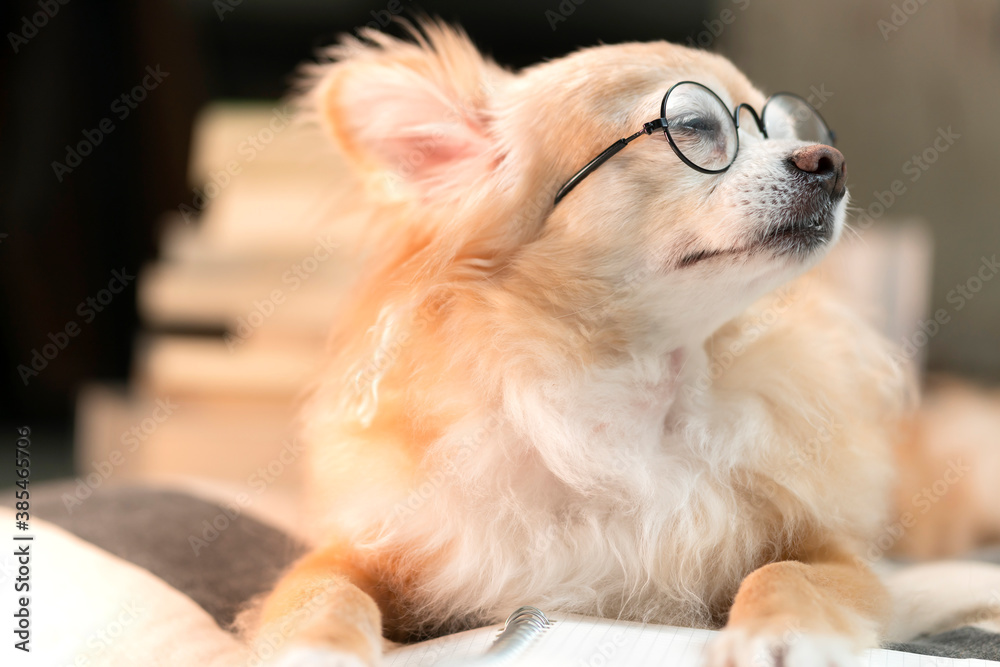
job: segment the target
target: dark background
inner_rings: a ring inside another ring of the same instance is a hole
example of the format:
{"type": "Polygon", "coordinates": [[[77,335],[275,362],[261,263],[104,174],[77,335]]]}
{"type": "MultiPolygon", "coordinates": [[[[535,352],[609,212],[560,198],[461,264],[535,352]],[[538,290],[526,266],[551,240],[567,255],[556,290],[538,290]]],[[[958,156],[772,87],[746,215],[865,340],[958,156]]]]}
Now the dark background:
{"type": "MultiPolygon", "coordinates": [[[[38,0],[3,3],[4,42],[0,47],[0,309],[0,364],[0,440],[13,439],[14,425],[32,424],[38,449],[50,448],[53,455],[35,477],[68,472],[74,397],[82,382],[127,379],[137,325],[134,280],[88,323],[77,308],[106,288],[115,270],[133,274],[155,255],[160,215],[191,198],[186,176],[193,119],[205,102],[219,98],[277,98],[285,94],[296,65],[341,34],[373,21],[385,22],[392,1],[262,0],[71,0],[59,8],[34,34],[23,22],[41,12],[38,0]],[[72,172],[58,179],[51,166],[105,117],[112,117],[115,127],[72,172]],[[113,116],[111,104],[158,65],[169,74],[169,84],[155,90],[124,120],[113,116]],[[25,382],[17,370],[75,320],[81,327],[42,371],[25,382]],[[26,37],[14,49],[10,33],[26,37]]],[[[829,82],[838,95],[826,115],[860,154],[867,150],[866,167],[852,172],[854,199],[863,208],[897,174],[907,151],[879,148],[904,145],[911,129],[916,149],[933,139],[935,126],[950,123],[957,108],[973,107],[976,91],[989,93],[982,106],[999,101],[1000,23],[994,10],[983,18],[944,7],[923,8],[887,40],[875,20],[891,15],[893,3],[849,3],[833,6],[754,0],[610,2],[606,0],[484,3],[399,0],[405,15],[423,12],[462,24],[480,47],[503,64],[518,67],[599,42],[664,39],[686,43],[702,35],[727,7],[740,15],[721,37],[701,42],[730,56],[766,89],[808,90],[809,83],[829,82]],[[939,20],[934,11],[957,15],[956,42],[986,45],[968,57],[956,55],[953,71],[938,58],[930,69],[901,54],[935,53],[928,40],[939,20]],[[867,53],[869,68],[856,63],[861,52],[867,53]],[[922,111],[911,104],[914,95],[926,103],[922,111]],[[916,93],[914,81],[934,84],[916,93]],[[851,81],[865,82],[853,95],[851,81]]],[[[941,302],[955,280],[971,274],[979,254],[998,251],[996,192],[998,132],[994,111],[984,137],[970,133],[964,145],[974,152],[963,173],[961,157],[937,181],[938,191],[925,191],[929,177],[897,212],[919,214],[951,196],[982,199],[978,209],[930,219],[942,251],[933,298],[941,302]]],[[[1000,374],[998,290],[970,305],[966,320],[950,328],[930,346],[930,367],[994,381],[1000,374]]]]}

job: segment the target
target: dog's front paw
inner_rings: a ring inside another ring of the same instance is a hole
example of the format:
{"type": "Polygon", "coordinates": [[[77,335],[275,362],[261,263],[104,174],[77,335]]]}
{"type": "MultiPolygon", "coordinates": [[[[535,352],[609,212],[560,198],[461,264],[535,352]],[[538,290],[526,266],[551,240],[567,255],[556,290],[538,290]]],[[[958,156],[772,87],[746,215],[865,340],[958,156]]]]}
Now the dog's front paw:
{"type": "Polygon", "coordinates": [[[851,648],[851,643],[846,638],[826,635],[813,635],[790,631],[783,634],[752,633],[739,629],[726,629],[708,645],[704,667],[858,667],[860,663],[851,648]]]}
{"type": "Polygon", "coordinates": [[[351,654],[333,649],[309,645],[297,645],[293,644],[283,648],[264,663],[264,667],[374,667],[361,658],[351,654]]]}

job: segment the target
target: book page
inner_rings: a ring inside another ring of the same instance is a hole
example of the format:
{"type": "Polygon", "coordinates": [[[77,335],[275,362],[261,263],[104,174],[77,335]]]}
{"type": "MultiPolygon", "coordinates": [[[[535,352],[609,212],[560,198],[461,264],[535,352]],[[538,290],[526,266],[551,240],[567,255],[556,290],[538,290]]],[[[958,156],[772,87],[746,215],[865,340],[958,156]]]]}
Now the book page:
{"type": "Polygon", "coordinates": [[[705,646],[716,633],[712,631],[656,625],[651,625],[567,615],[556,615],[553,625],[529,651],[523,665],[572,665],[576,667],[606,667],[620,665],[632,667],[669,665],[673,667],[700,667],[705,646]]]}
{"type": "MultiPolygon", "coordinates": [[[[571,615],[555,614],[549,616],[552,626],[538,636],[526,653],[512,663],[519,666],[616,667],[636,667],[669,665],[673,667],[700,667],[703,663],[703,652],[716,631],[643,624],[571,615]]],[[[493,642],[502,627],[497,625],[461,633],[397,649],[385,655],[384,664],[390,667],[427,667],[446,661],[450,667],[456,659],[467,659],[469,667],[478,666],[477,660],[493,642]]],[[[987,660],[945,658],[878,649],[863,652],[859,663],[873,667],[991,667],[997,664],[987,660]]]]}
{"type": "Polygon", "coordinates": [[[494,625],[405,646],[387,652],[382,661],[385,667],[430,667],[442,662],[465,658],[473,659],[484,654],[502,629],[503,625],[494,625]]]}

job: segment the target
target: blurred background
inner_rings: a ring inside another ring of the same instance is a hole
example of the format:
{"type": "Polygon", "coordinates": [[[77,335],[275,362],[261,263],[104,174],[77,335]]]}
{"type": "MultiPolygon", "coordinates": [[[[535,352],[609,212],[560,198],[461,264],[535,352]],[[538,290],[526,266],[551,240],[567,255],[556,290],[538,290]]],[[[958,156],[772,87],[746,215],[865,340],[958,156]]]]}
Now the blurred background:
{"type": "Polygon", "coordinates": [[[887,234],[906,252],[887,251],[885,262],[907,262],[905,270],[887,270],[904,305],[886,304],[896,321],[886,331],[911,347],[928,368],[994,384],[1000,379],[1000,282],[990,261],[1000,250],[1000,188],[995,182],[1000,135],[1000,4],[985,0],[807,3],[791,0],[638,1],[564,0],[461,3],[454,0],[74,0],[8,0],[2,7],[5,41],[0,72],[0,275],[3,318],[0,322],[0,440],[15,440],[15,426],[30,425],[34,435],[34,480],[57,476],[192,470],[192,460],[204,460],[204,471],[244,480],[270,462],[286,441],[298,387],[314,367],[336,287],[350,270],[350,259],[331,252],[338,240],[316,235],[316,219],[332,212],[309,199],[327,180],[344,178],[336,164],[301,160],[304,139],[285,131],[283,101],[296,66],[340,34],[420,11],[462,24],[479,46],[501,63],[516,68],[600,42],[666,39],[726,54],[766,92],[789,90],[811,99],[835,130],[849,166],[849,185],[862,237],[906,220],[908,232],[887,234]],[[246,454],[240,461],[210,453],[217,442],[227,440],[246,454]]]}

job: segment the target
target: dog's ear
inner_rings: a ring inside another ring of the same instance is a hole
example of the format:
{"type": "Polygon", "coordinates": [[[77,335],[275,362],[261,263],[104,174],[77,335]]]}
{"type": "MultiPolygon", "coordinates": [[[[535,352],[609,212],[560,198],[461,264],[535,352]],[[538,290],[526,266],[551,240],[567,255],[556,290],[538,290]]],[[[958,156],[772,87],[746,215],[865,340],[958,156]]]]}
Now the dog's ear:
{"type": "Polygon", "coordinates": [[[363,176],[390,186],[390,190],[409,198],[430,199],[453,198],[490,170],[498,159],[496,147],[491,138],[486,106],[496,83],[508,73],[484,58],[462,31],[437,23],[423,23],[419,29],[410,29],[414,41],[403,41],[375,31],[362,31],[360,40],[349,36],[330,54],[339,61],[320,70],[321,82],[313,89],[313,107],[343,153],[363,176]]]}

